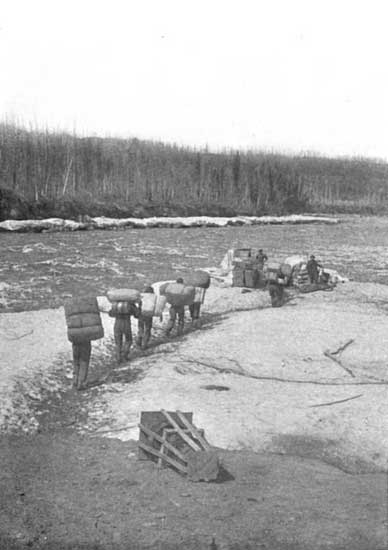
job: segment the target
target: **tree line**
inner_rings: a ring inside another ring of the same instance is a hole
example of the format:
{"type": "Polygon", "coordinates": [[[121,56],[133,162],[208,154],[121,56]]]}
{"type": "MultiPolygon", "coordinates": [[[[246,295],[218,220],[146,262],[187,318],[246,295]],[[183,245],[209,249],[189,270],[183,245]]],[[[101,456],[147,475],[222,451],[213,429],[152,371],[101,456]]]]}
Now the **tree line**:
{"type": "Polygon", "coordinates": [[[200,213],[222,212],[254,214],[279,214],[324,208],[348,202],[372,205],[388,204],[388,164],[362,159],[327,159],[308,155],[290,156],[260,152],[227,151],[216,153],[203,149],[199,150],[136,139],[83,137],[68,133],[27,129],[14,124],[2,123],[0,127],[0,186],[16,194],[29,203],[54,205],[68,201],[77,201],[93,208],[93,204],[107,205],[114,204],[129,212],[137,205],[169,205],[169,209],[183,205],[190,205],[191,209],[200,213]]]}

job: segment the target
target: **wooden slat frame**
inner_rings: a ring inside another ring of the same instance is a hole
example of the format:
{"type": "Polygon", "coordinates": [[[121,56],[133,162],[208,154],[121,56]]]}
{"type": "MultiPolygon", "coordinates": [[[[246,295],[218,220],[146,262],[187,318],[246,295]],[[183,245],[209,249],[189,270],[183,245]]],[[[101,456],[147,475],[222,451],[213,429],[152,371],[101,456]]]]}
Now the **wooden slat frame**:
{"type": "Polygon", "coordinates": [[[159,458],[161,458],[170,464],[179,471],[183,473],[187,474],[187,468],[188,467],[184,466],[168,456],[162,453],[151,447],[149,447],[143,443],[142,442],[138,442],[138,446],[143,449],[143,450],[156,456],[159,458]]]}
{"type": "Polygon", "coordinates": [[[209,444],[200,433],[184,416],[180,411],[176,411],[177,416],[186,427],[193,436],[194,437],[200,442],[204,449],[205,450],[209,450],[212,448],[209,444]]]}
{"type": "Polygon", "coordinates": [[[164,415],[168,421],[176,430],[183,440],[195,451],[200,451],[202,450],[200,446],[191,439],[175,421],[168,412],[163,409],[161,411],[164,415]]]}
{"type": "Polygon", "coordinates": [[[165,448],[166,448],[172,452],[179,458],[186,463],[187,461],[184,455],[170,443],[165,439],[161,436],[155,433],[151,430],[145,426],[140,423],[139,425],[138,425],[140,429],[150,437],[155,439],[159,442],[163,444],[164,444],[165,448]]]}

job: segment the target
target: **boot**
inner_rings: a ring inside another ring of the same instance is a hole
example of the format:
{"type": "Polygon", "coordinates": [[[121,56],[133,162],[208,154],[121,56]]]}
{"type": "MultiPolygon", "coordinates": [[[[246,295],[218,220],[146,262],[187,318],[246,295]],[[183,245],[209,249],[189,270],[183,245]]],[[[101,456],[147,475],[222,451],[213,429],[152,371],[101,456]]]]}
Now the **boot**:
{"type": "Polygon", "coordinates": [[[128,361],[129,359],[130,352],[131,346],[133,344],[129,343],[125,343],[127,344],[124,344],[122,352],[122,361],[128,361]]]}

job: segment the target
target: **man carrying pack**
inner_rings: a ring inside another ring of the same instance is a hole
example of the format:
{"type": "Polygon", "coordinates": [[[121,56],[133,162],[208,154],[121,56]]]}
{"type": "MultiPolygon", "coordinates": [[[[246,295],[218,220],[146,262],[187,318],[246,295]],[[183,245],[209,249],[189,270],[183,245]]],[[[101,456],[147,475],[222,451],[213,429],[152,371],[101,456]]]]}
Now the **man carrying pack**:
{"type": "Polygon", "coordinates": [[[193,303],[189,305],[189,310],[192,321],[192,323],[193,327],[198,328],[199,328],[200,324],[200,311],[203,298],[205,290],[203,288],[195,287],[195,298],[193,303]]]}
{"type": "Polygon", "coordinates": [[[92,348],[91,341],[99,339],[103,337],[104,333],[97,301],[96,297],[78,297],[67,301],[64,305],[65,315],[67,326],[67,332],[68,338],[72,344],[73,360],[73,387],[79,390],[86,389],[87,380],[92,348]]]}
{"type": "Polygon", "coordinates": [[[139,318],[139,308],[133,303],[126,301],[113,303],[109,315],[115,318],[114,327],[114,336],[116,352],[116,357],[117,363],[121,363],[123,361],[128,359],[133,340],[132,335],[131,318],[132,314],[135,318],[139,318]]]}
{"type": "MultiPolygon", "coordinates": [[[[175,324],[176,319],[178,316],[178,324],[177,335],[180,336],[182,335],[184,327],[184,316],[185,314],[184,309],[184,305],[180,306],[172,305],[171,304],[169,312],[170,318],[166,328],[166,335],[169,336],[175,324]]],[[[176,283],[181,284],[185,284],[182,277],[177,278],[176,283]]]]}
{"type": "Polygon", "coordinates": [[[286,278],[279,265],[278,269],[272,268],[267,272],[268,288],[271,300],[272,307],[281,307],[284,303],[284,299],[285,297],[284,292],[284,288],[287,282],[286,278]]]}
{"type": "MultiPolygon", "coordinates": [[[[147,316],[142,313],[141,308],[140,311],[138,321],[138,333],[136,342],[138,346],[142,349],[146,349],[149,341],[151,337],[151,333],[153,320],[152,314],[147,316]]],[[[151,286],[147,286],[144,290],[144,294],[154,294],[154,290],[151,286]]]]}
{"type": "Polygon", "coordinates": [[[88,373],[91,355],[91,340],[85,340],[87,341],[76,343],[72,343],[73,361],[73,387],[79,390],[86,389],[86,384],[88,373]]]}

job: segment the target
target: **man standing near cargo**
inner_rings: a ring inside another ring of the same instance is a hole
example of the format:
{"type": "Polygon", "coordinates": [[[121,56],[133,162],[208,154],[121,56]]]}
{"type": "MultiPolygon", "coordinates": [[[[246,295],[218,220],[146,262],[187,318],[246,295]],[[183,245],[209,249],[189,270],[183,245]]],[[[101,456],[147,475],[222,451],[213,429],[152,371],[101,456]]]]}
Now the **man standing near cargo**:
{"type": "Polygon", "coordinates": [[[323,267],[315,260],[315,255],[310,255],[310,259],[307,263],[307,270],[309,278],[311,284],[315,284],[318,283],[319,275],[319,267],[323,267]]]}
{"type": "MultiPolygon", "coordinates": [[[[184,305],[170,305],[169,313],[170,317],[166,330],[166,335],[169,336],[175,324],[176,319],[178,316],[178,325],[177,334],[178,336],[182,335],[184,327],[184,316],[185,314],[184,309],[184,305]]],[[[179,277],[176,281],[177,284],[183,285],[183,278],[179,277]]]]}
{"type": "MultiPolygon", "coordinates": [[[[141,307],[138,320],[138,333],[136,342],[142,349],[146,349],[151,336],[151,333],[153,320],[152,311],[150,315],[146,315],[141,307]]],[[[150,294],[154,295],[154,291],[152,286],[147,286],[144,290],[144,294],[150,294]]]]}
{"type": "Polygon", "coordinates": [[[264,265],[265,263],[268,259],[267,255],[264,253],[262,249],[259,249],[257,256],[256,254],[255,265],[255,273],[254,282],[253,286],[257,288],[263,288],[265,285],[265,280],[263,270],[264,272],[264,265]]]}
{"type": "Polygon", "coordinates": [[[264,264],[268,259],[267,255],[264,253],[262,249],[259,249],[256,259],[257,269],[260,269],[258,270],[262,271],[264,267],[264,264]]]}

